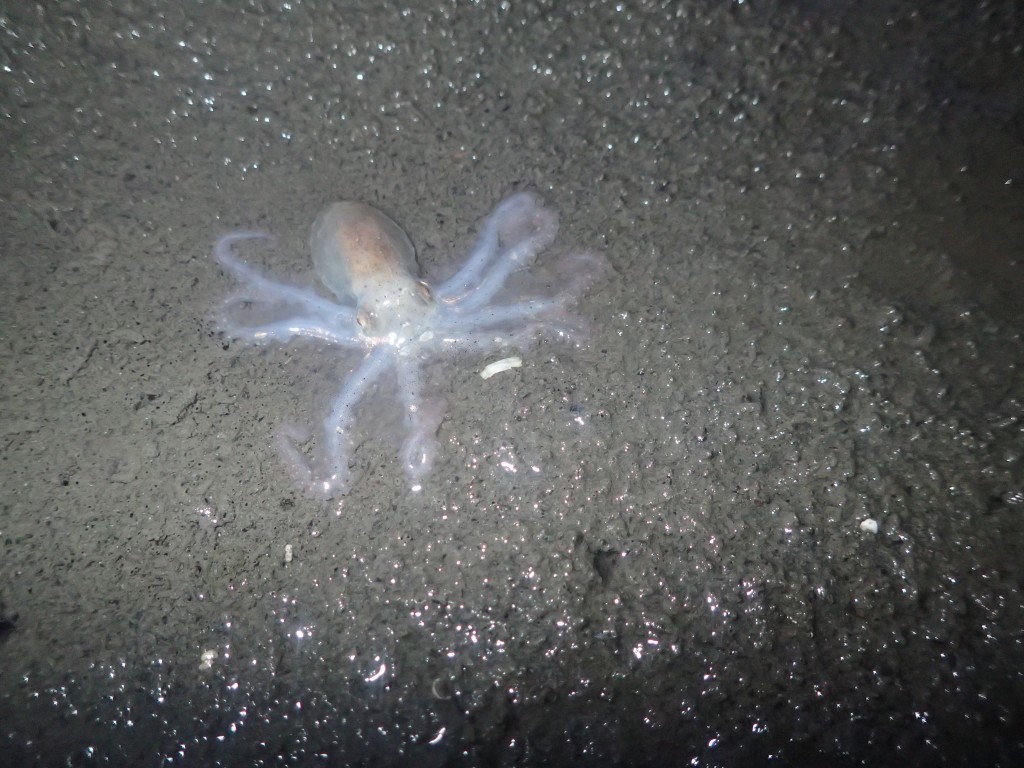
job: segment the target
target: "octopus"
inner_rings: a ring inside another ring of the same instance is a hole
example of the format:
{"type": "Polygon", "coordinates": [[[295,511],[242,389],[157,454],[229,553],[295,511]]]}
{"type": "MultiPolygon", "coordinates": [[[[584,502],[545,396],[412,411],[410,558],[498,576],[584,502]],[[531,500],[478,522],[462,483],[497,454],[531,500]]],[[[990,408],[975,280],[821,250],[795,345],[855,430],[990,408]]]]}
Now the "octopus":
{"type": "Polygon", "coordinates": [[[452,275],[433,286],[421,279],[414,246],[403,229],[381,210],[361,202],[337,202],[325,207],[312,224],[309,242],[315,272],[332,297],[293,283],[270,278],[237,256],[234,248],[245,241],[274,239],[263,232],[241,231],[220,236],[214,247],[214,259],[241,285],[223,301],[215,320],[225,337],[257,345],[282,344],[302,337],[361,356],[337,392],[323,421],[314,460],[301,448],[311,441],[311,431],[283,424],[273,442],[290,475],[307,493],[326,500],[351,490],[354,431],[362,400],[375,393],[377,384],[386,374],[393,373],[401,409],[403,439],[399,459],[412,489],[418,491],[440,452],[438,433],[447,405],[442,397],[426,397],[423,369],[430,362],[465,352],[481,355],[514,348],[524,352],[536,338],[545,337],[577,344],[586,327],[568,312],[603,268],[604,258],[591,253],[561,255],[545,264],[553,289],[542,290],[527,270],[557,236],[558,216],[531,193],[518,193],[502,201],[483,222],[473,248],[452,275]]]}

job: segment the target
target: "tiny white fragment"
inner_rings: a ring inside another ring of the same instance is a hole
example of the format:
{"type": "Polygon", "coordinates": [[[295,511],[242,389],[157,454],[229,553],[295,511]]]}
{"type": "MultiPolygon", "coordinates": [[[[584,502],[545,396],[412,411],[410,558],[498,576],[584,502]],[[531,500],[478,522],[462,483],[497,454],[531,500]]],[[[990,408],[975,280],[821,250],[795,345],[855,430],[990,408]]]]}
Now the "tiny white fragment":
{"type": "Polygon", "coordinates": [[[486,380],[495,375],[502,372],[514,368],[522,367],[522,359],[517,356],[511,356],[488,364],[480,373],[481,378],[486,380]]]}
{"type": "Polygon", "coordinates": [[[204,671],[212,669],[214,661],[217,655],[216,650],[208,649],[202,652],[201,657],[201,661],[199,668],[204,671]]]}
{"type": "Polygon", "coordinates": [[[291,563],[293,559],[293,548],[291,544],[286,544],[284,550],[284,563],[287,564],[291,563]]]}
{"type": "Polygon", "coordinates": [[[879,529],[878,523],[875,519],[867,518],[862,521],[859,525],[861,531],[873,534],[877,534],[879,529]]]}

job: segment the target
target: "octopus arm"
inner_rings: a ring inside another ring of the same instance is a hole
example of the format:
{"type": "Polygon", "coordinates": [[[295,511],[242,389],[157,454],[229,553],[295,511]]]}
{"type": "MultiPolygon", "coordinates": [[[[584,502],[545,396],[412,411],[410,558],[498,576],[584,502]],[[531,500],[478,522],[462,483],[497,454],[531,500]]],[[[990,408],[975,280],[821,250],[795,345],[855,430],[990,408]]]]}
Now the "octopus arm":
{"type": "Polygon", "coordinates": [[[350,480],[349,458],[352,450],[350,431],[355,418],[355,409],[368,390],[388,367],[392,360],[391,349],[382,346],[375,349],[347,379],[344,386],[333,401],[330,413],[323,422],[323,444],[320,450],[319,466],[311,463],[295,444],[294,439],[301,439],[301,435],[294,429],[284,431],[277,440],[276,447],[294,481],[313,495],[325,499],[347,492],[350,480]]]}
{"type": "Polygon", "coordinates": [[[528,299],[509,305],[488,306],[469,314],[456,316],[447,326],[461,333],[477,331],[493,327],[512,326],[522,322],[563,308],[566,303],[560,296],[551,298],[528,299]]]}
{"type": "Polygon", "coordinates": [[[567,342],[575,342],[586,335],[585,330],[566,323],[544,322],[526,324],[511,331],[489,330],[445,335],[441,341],[441,348],[445,350],[458,351],[469,351],[479,354],[507,348],[514,348],[523,351],[530,347],[537,338],[543,336],[554,337],[567,342]]]}
{"type": "Polygon", "coordinates": [[[401,462],[412,487],[418,489],[421,478],[432,468],[440,449],[437,433],[447,405],[443,398],[425,399],[422,393],[423,389],[419,367],[416,361],[401,357],[396,364],[397,384],[404,408],[406,436],[401,449],[401,462]]]}
{"type": "Polygon", "coordinates": [[[464,305],[443,306],[439,319],[444,329],[457,333],[473,332],[505,326],[513,326],[546,316],[557,318],[565,315],[570,305],[576,302],[589,285],[599,276],[606,266],[605,260],[596,254],[577,254],[560,258],[553,267],[563,275],[555,282],[563,288],[554,295],[524,296],[517,301],[507,304],[491,304],[466,311],[464,305]]]}
{"type": "Polygon", "coordinates": [[[334,303],[311,290],[274,281],[262,275],[258,270],[239,259],[232,249],[236,243],[253,239],[274,240],[273,236],[257,232],[239,232],[222,236],[216,243],[214,253],[217,262],[229,273],[242,282],[245,287],[228,300],[227,304],[234,303],[244,300],[251,301],[266,300],[273,303],[298,305],[321,318],[355,318],[355,309],[334,303]]]}
{"type": "Polygon", "coordinates": [[[557,215],[542,206],[534,195],[522,193],[509,198],[498,206],[488,219],[478,242],[464,266],[438,288],[437,294],[442,302],[466,310],[471,310],[489,302],[502,287],[512,273],[527,265],[554,240],[558,227],[557,215]]]}
{"type": "Polygon", "coordinates": [[[343,323],[341,327],[336,327],[336,323],[326,323],[319,317],[304,317],[290,318],[272,323],[253,326],[242,326],[233,324],[222,317],[219,323],[220,328],[230,337],[256,344],[286,341],[295,337],[305,337],[317,339],[332,344],[348,348],[361,348],[366,346],[365,340],[355,332],[347,329],[343,323]]]}

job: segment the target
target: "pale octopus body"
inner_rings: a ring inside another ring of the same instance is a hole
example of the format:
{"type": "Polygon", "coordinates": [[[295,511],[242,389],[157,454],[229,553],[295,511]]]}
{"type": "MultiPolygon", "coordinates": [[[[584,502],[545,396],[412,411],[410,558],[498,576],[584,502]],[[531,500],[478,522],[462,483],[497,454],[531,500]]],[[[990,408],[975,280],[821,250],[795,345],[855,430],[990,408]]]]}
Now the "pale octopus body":
{"type": "Polygon", "coordinates": [[[404,231],[380,210],[355,201],[328,205],[311,227],[310,246],[316,273],[338,301],[327,299],[311,290],[269,279],[235,256],[232,246],[241,241],[270,236],[253,232],[232,233],[219,238],[214,251],[217,261],[243,285],[226,300],[217,321],[227,336],[255,343],[283,342],[296,337],[311,337],[337,346],[365,350],[366,356],[345,381],[324,421],[318,461],[310,462],[296,444],[309,436],[292,427],[283,427],[275,443],[293,477],[307,491],[324,499],[348,491],[351,480],[352,431],[358,404],[387,369],[394,369],[404,413],[405,436],[400,457],[412,488],[417,489],[438,453],[437,432],[445,411],[443,399],[424,399],[420,368],[432,358],[466,349],[483,353],[510,347],[522,349],[543,332],[569,342],[576,340],[578,328],[565,312],[602,268],[603,260],[592,253],[562,257],[554,265],[566,274],[558,292],[539,296],[520,292],[507,302],[496,301],[512,275],[525,267],[555,239],[558,218],[531,194],[519,193],[503,201],[486,220],[473,250],[455,274],[433,289],[420,279],[413,245],[404,231]],[[233,307],[256,307],[282,319],[254,325],[241,325],[231,318],[233,307]]]}

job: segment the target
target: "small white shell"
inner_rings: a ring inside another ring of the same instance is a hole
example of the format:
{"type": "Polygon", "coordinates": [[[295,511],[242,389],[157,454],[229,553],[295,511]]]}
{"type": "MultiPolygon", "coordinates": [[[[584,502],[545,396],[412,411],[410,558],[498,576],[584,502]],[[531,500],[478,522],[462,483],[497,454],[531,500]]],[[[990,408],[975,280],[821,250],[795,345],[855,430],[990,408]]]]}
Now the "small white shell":
{"type": "Polygon", "coordinates": [[[867,533],[876,534],[878,533],[879,527],[878,523],[875,519],[867,518],[860,522],[859,526],[860,530],[867,533]]]}
{"type": "Polygon", "coordinates": [[[495,375],[502,372],[514,368],[522,367],[522,359],[517,356],[511,356],[488,364],[480,373],[481,378],[486,380],[495,375]]]}

